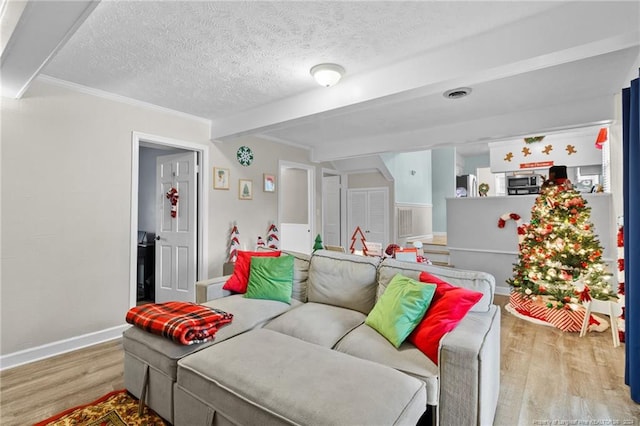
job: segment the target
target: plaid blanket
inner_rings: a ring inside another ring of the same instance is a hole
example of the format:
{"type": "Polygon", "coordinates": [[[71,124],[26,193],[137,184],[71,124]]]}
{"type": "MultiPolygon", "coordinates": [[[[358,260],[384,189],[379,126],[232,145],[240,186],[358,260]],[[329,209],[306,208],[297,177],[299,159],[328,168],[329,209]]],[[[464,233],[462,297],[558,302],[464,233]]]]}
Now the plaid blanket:
{"type": "Polygon", "coordinates": [[[158,304],[147,304],[131,308],[126,315],[126,321],[149,332],[163,336],[183,345],[188,345],[205,342],[213,339],[219,327],[232,321],[233,315],[217,309],[193,303],[172,301],[158,304]]]}

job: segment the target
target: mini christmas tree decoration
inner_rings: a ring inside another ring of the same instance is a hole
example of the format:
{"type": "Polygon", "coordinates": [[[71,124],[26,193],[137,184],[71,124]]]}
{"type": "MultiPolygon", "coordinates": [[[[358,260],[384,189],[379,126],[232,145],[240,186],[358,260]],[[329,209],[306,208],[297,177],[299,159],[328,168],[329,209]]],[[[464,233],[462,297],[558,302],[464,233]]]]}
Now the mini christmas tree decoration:
{"type": "Polygon", "coordinates": [[[266,243],[268,248],[274,249],[278,249],[280,245],[279,236],[279,231],[275,224],[271,224],[268,229],[267,234],[267,241],[266,243]]]}
{"type": "Polygon", "coordinates": [[[315,239],[315,243],[314,244],[313,249],[314,253],[316,250],[321,250],[324,248],[321,236],[322,235],[318,234],[315,239]]]}
{"type": "Polygon", "coordinates": [[[356,239],[358,235],[359,237],[361,248],[362,254],[366,256],[368,251],[367,249],[365,236],[359,226],[357,226],[353,233],[351,238],[352,242],[350,246],[350,252],[353,253],[356,251],[356,239]]]}
{"type": "Polygon", "coordinates": [[[229,252],[228,263],[234,263],[237,259],[238,251],[240,247],[239,238],[239,234],[238,227],[234,224],[231,230],[229,240],[229,252]]]}

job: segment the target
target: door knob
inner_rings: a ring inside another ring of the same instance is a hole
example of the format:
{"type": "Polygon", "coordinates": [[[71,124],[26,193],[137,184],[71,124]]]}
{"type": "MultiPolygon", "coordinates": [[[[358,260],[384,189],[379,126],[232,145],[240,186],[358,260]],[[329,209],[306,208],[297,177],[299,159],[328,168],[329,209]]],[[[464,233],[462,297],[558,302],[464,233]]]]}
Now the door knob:
{"type": "Polygon", "coordinates": [[[158,234],[155,238],[156,241],[160,241],[161,238],[158,234]]]}

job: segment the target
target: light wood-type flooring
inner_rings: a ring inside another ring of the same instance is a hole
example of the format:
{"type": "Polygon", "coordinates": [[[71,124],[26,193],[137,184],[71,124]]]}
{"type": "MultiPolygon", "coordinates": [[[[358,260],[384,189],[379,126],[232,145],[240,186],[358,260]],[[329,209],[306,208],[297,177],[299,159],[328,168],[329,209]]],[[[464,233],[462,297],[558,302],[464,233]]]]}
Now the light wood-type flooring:
{"type": "MultiPolygon", "coordinates": [[[[624,346],[613,348],[610,330],[600,333],[590,333],[581,339],[577,333],[566,333],[551,327],[536,325],[514,317],[502,309],[501,380],[500,397],[494,424],[507,426],[524,425],[640,425],[640,406],[630,399],[628,387],[624,383],[624,346]]],[[[90,402],[111,391],[123,388],[123,353],[121,341],[117,340],[0,372],[0,426],[32,424],[70,407],[90,402]]],[[[503,296],[496,296],[496,303],[503,306],[508,300],[503,296]]]]}

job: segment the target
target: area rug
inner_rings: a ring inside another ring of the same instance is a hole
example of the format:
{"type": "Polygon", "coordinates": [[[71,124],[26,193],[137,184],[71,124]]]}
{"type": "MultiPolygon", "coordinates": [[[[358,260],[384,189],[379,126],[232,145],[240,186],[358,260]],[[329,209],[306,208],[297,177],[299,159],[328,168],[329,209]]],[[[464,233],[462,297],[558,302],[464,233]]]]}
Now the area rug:
{"type": "Polygon", "coordinates": [[[119,390],[108,394],[91,403],[69,409],[50,418],[38,423],[33,426],[65,426],[69,425],[98,426],[164,426],[168,424],[161,419],[158,415],[146,406],[141,416],[138,415],[138,409],[139,405],[138,400],[131,395],[125,390],[119,390]]]}

